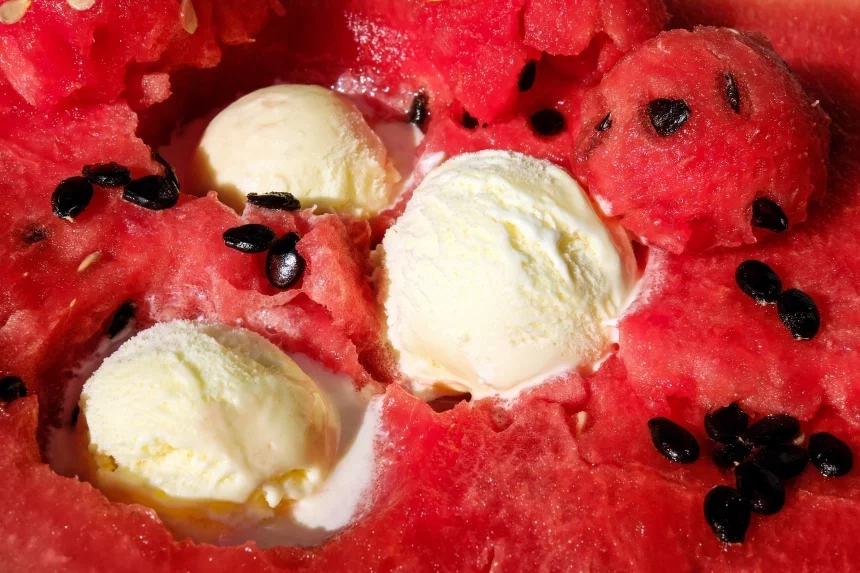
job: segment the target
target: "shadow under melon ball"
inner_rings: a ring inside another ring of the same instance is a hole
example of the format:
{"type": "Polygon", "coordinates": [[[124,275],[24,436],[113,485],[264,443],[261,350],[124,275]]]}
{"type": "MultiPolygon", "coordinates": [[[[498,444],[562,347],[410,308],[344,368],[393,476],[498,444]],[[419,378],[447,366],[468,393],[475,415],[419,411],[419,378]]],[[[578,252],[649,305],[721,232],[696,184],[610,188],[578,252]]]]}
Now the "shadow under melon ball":
{"type": "Polygon", "coordinates": [[[693,31],[675,30],[663,33],[635,48],[610,71],[584,101],[582,123],[574,152],[575,171],[607,215],[621,218],[622,225],[648,243],[677,253],[752,243],[806,220],[808,202],[820,198],[826,190],[830,118],[806,94],[764,36],[717,28],[699,27],[693,31]]]}
{"type": "MultiPolygon", "coordinates": [[[[241,212],[249,195],[263,196],[270,193],[289,194],[306,207],[317,206],[320,211],[345,213],[361,217],[370,216],[390,206],[395,200],[401,175],[380,136],[373,130],[357,107],[344,96],[323,87],[308,85],[285,84],[259,89],[237,100],[215,116],[206,128],[191,160],[189,177],[191,190],[199,194],[215,189],[221,201],[241,212]]],[[[404,123],[401,137],[408,138],[413,126],[404,123]]]]}

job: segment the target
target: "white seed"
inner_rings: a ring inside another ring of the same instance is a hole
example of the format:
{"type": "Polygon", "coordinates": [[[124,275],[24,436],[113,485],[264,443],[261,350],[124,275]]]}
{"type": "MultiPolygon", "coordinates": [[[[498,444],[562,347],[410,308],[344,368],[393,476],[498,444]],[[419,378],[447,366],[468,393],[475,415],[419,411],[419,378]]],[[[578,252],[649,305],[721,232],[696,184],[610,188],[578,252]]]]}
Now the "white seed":
{"type": "Polygon", "coordinates": [[[69,307],[69,309],[72,309],[75,305],[77,301],[76,299],[73,299],[70,304],[69,307]]]}
{"type": "Polygon", "coordinates": [[[92,253],[83,259],[77,268],[77,272],[82,272],[95,262],[101,257],[101,251],[97,251],[92,253]]]}
{"type": "Polygon", "coordinates": [[[96,0],[66,0],[68,5],[75,10],[80,11],[84,11],[88,10],[94,6],[96,0]]]}
{"type": "Polygon", "coordinates": [[[24,16],[31,5],[32,0],[8,0],[1,5],[0,6],[0,23],[7,24],[14,24],[20,21],[24,16]]]}
{"type": "Polygon", "coordinates": [[[181,12],[182,26],[185,31],[190,34],[194,34],[198,26],[198,21],[192,0],[182,0],[180,8],[181,12]]]}
{"type": "Polygon", "coordinates": [[[580,437],[583,432],[588,419],[588,415],[586,411],[581,411],[576,414],[576,426],[575,431],[576,437],[580,437]]]}
{"type": "Polygon", "coordinates": [[[806,438],[805,434],[801,432],[793,441],[792,443],[797,446],[802,446],[806,438]]]}

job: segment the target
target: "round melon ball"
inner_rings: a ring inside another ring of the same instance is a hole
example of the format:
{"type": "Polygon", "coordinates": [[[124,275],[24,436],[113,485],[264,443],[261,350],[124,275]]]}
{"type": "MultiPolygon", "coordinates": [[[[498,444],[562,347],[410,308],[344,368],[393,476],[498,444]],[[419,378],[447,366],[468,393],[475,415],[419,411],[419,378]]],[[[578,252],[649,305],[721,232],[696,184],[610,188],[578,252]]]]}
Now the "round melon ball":
{"type": "Polygon", "coordinates": [[[215,542],[224,525],[233,526],[270,516],[281,503],[304,498],[317,490],[334,465],[340,430],[338,416],[324,393],[288,356],[262,337],[245,329],[180,321],[159,324],[137,334],[109,356],[84,385],[79,407],[87,434],[88,453],[92,461],[89,480],[113,499],[153,506],[177,533],[215,542]]]}
{"type": "Polygon", "coordinates": [[[384,279],[381,290],[389,339],[413,393],[428,398],[444,394],[471,393],[473,397],[509,395],[573,368],[592,369],[606,354],[616,336],[613,324],[629,301],[636,264],[625,234],[604,224],[580,187],[568,173],[549,162],[512,152],[486,151],[453,158],[431,172],[415,191],[405,211],[383,238],[384,279]]]}
{"type": "Polygon", "coordinates": [[[822,196],[826,189],[829,142],[828,117],[807,95],[764,37],[731,30],[699,27],[692,32],[681,30],[666,32],[634,49],[612,69],[584,101],[583,122],[575,149],[576,171],[607,215],[621,217],[621,224],[648,243],[676,252],[695,251],[753,243],[773,233],[782,232],[806,219],[808,202],[822,196]]]}
{"type": "Polygon", "coordinates": [[[316,205],[321,211],[344,213],[361,217],[373,215],[391,205],[400,176],[389,158],[384,144],[367,123],[359,110],[342,95],[315,85],[276,85],[250,93],[228,106],[209,123],[193,156],[190,172],[191,187],[202,191],[215,190],[222,201],[239,211],[243,210],[247,194],[290,193],[306,207],[316,205]]]}

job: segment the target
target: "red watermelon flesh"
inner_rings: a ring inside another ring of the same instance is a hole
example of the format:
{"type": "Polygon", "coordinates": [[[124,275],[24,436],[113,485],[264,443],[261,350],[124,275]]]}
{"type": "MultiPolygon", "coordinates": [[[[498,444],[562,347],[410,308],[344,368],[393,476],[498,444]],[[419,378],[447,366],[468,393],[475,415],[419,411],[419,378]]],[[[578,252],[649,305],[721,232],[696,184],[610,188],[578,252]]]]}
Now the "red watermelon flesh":
{"type": "Polygon", "coordinates": [[[757,36],[741,35],[729,29],[698,28],[692,33],[680,30],[666,33],[636,49],[609,73],[584,104],[583,126],[577,145],[577,171],[609,215],[621,217],[622,224],[649,243],[676,252],[756,242],[751,223],[753,201],[763,196],[778,204],[793,226],[805,220],[807,203],[825,193],[829,139],[827,115],[809,99],[776,54],[757,36]],[[684,101],[690,118],[673,133],[657,133],[645,110],[658,98],[684,101]],[[729,75],[740,97],[734,110],[726,95],[729,75]],[[612,125],[604,130],[597,128],[608,115],[612,125]]]}
{"type": "MultiPolygon", "coordinates": [[[[386,443],[382,445],[376,506],[350,530],[317,550],[224,548],[173,542],[164,527],[144,509],[109,503],[88,485],[57,476],[39,462],[34,399],[16,402],[0,413],[0,470],[7,486],[0,490],[0,553],[9,572],[34,569],[159,571],[398,570],[457,571],[767,569],[849,569],[857,546],[857,476],[827,481],[810,469],[790,489],[786,508],[779,515],[754,520],[745,545],[723,548],[704,525],[701,506],[704,493],[716,482],[730,483],[704,459],[690,467],[672,466],[649,445],[645,422],[652,415],[669,415],[698,433],[706,457],[710,447],[701,435],[703,409],[735,398],[734,373],[721,369],[717,382],[706,388],[664,369],[657,382],[643,374],[636,361],[657,359],[643,351],[624,355],[620,356],[591,379],[559,381],[507,411],[491,403],[463,405],[441,416],[395,387],[389,388],[385,413],[386,443]],[[589,414],[583,429],[577,430],[578,412],[589,414]]],[[[337,293],[313,294],[327,282],[306,276],[299,295],[274,295],[261,277],[258,258],[217,249],[220,231],[240,220],[210,199],[186,200],[177,208],[156,215],[116,200],[116,193],[100,190],[91,207],[76,222],[68,225],[50,215],[47,197],[58,179],[76,173],[81,163],[125,158],[140,174],[154,169],[144,145],[132,136],[133,116],[122,103],[44,117],[19,116],[2,135],[2,207],[19,229],[35,209],[22,209],[17,201],[30,194],[33,206],[43,205],[39,221],[52,226],[54,242],[37,243],[29,248],[63,248],[62,265],[55,266],[56,253],[33,258],[8,236],[17,267],[1,270],[11,288],[3,301],[3,368],[23,368],[32,391],[42,382],[43,406],[51,380],[59,381],[64,363],[82,354],[103,329],[113,308],[133,292],[114,290],[140,284],[152,300],[141,308],[144,321],[199,314],[232,321],[245,307],[257,309],[247,321],[288,349],[307,343],[309,353],[348,372],[360,345],[346,336],[367,324],[367,312],[339,313],[349,306],[337,293]],[[88,269],[117,277],[97,284],[75,274],[76,263],[107,238],[110,257],[88,269]],[[126,220],[148,241],[144,247],[122,241],[129,236],[126,220]],[[57,149],[31,133],[61,134],[57,149]],[[21,269],[38,279],[35,287],[19,279],[21,269]],[[69,314],[67,294],[82,296],[69,314]],[[31,347],[38,353],[25,359],[12,356],[31,347]],[[55,352],[70,342],[81,346],[66,353],[55,352]],[[36,296],[56,283],[52,298],[36,296]],[[130,251],[140,258],[123,266],[130,251]],[[32,156],[32,170],[18,163],[32,156]]],[[[365,232],[351,222],[282,215],[267,222],[281,230],[307,228],[305,248],[316,243],[326,265],[341,265],[333,284],[355,286],[348,300],[364,300],[366,286],[349,279],[364,269],[365,232]]],[[[821,216],[814,248],[787,259],[793,267],[807,265],[800,282],[827,268],[838,245],[832,228],[852,232],[851,211],[857,186],[856,145],[837,146],[834,171],[845,174],[833,185],[833,215],[811,214],[810,234],[821,216]]],[[[772,309],[732,307],[707,297],[692,274],[683,287],[662,289],[632,315],[629,324],[666,304],[687,314],[702,301],[709,308],[689,319],[704,332],[720,318],[772,316],[772,309]]],[[[664,346],[653,348],[657,356],[676,350],[687,356],[672,363],[679,373],[706,351],[707,337],[682,333],[694,349],[681,345],[671,318],[645,322],[664,346]]],[[[834,401],[805,424],[805,432],[827,428],[858,448],[857,431],[834,401]]],[[[821,303],[839,313],[825,312],[822,336],[837,323],[851,331],[851,296],[821,303]]],[[[803,395],[788,393],[760,406],[762,413],[784,409],[814,415],[803,395]]],[[[665,256],[682,268],[702,260],[733,274],[734,260],[665,256]]],[[[838,380],[821,380],[845,406],[858,403],[838,380]]],[[[818,352],[833,360],[834,333],[818,352]]],[[[803,343],[791,342],[778,347],[788,353],[803,343]]],[[[535,153],[550,157],[552,145],[542,152],[535,138],[535,153]]],[[[802,241],[801,230],[781,241],[802,241]]],[[[755,334],[769,354],[768,338],[755,334]]],[[[856,277],[851,265],[836,269],[856,277]]],[[[635,338],[637,329],[624,325],[623,330],[635,338]]],[[[500,147],[517,144],[498,137],[500,147]]]]}

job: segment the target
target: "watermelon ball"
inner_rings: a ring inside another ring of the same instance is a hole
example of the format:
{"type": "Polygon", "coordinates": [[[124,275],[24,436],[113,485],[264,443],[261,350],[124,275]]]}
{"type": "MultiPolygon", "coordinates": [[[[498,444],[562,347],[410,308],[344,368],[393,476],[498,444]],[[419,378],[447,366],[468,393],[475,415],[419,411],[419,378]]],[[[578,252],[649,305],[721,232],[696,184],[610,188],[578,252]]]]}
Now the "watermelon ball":
{"type": "Polygon", "coordinates": [[[581,129],[574,148],[575,170],[607,215],[621,217],[621,224],[645,242],[674,252],[699,251],[718,246],[732,247],[752,243],[806,219],[808,202],[824,195],[827,179],[827,158],[830,142],[829,119],[819,106],[809,100],[799,84],[763,36],[701,26],[693,31],[673,30],[640,45],[619,62],[584,100],[581,129]]]}

